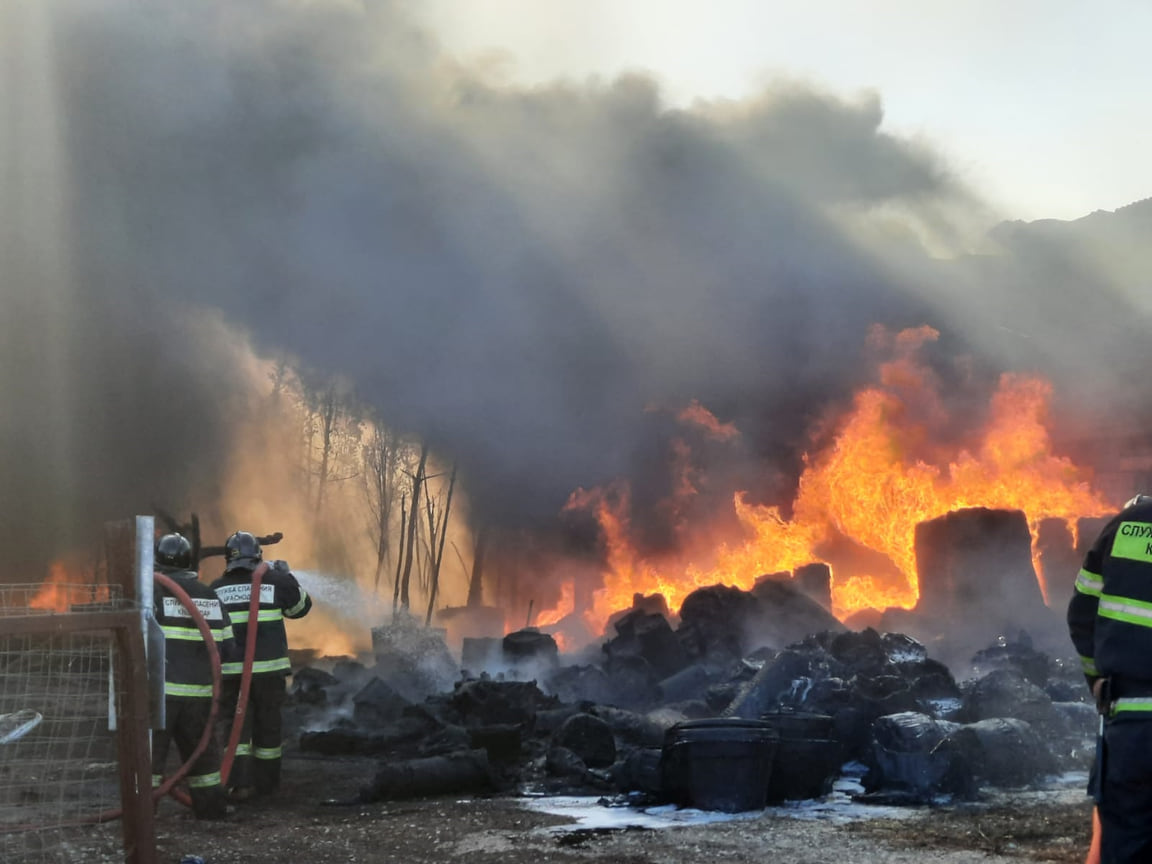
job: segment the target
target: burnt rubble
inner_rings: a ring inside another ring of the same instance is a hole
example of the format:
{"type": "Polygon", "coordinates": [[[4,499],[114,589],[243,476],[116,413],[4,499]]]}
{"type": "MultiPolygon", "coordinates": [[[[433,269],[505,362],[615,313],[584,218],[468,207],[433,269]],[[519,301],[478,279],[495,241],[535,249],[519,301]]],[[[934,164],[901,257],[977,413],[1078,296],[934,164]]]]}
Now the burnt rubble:
{"type": "Polygon", "coordinates": [[[720,809],[824,795],[847,763],[862,777],[862,801],[927,803],[943,797],[973,798],[988,786],[1026,786],[1058,772],[1089,768],[1097,719],[1075,662],[1043,653],[1024,633],[998,639],[970,656],[959,678],[919,640],[903,633],[846,629],[819,603],[788,581],[767,578],[750,591],[718,586],[700,589],[684,601],[675,629],[663,614],[641,606],[615,618],[613,637],[575,659],[559,653],[553,638],[529,629],[508,635],[487,669],[447,669],[443,639],[410,626],[377,637],[376,666],[346,661],[303,668],[294,674],[290,702],[301,751],[319,755],[370,755],[380,758],[380,774],[361,792],[361,800],[531,788],[546,793],[620,794],[647,801],[675,801],[720,809]],[[702,753],[736,764],[769,760],[768,788],[746,797],[692,798],[702,753]],[[426,651],[400,659],[406,649],[426,651]]]}

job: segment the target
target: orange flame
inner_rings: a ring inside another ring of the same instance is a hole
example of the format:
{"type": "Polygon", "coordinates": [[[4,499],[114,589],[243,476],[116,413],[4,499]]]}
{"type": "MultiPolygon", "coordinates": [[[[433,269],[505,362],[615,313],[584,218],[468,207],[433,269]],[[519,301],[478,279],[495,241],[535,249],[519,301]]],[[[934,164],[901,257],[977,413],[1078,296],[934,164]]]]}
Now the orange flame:
{"type": "Polygon", "coordinates": [[[543,627],[557,623],[562,619],[573,612],[575,607],[575,587],[574,582],[569,581],[563,583],[561,587],[561,597],[555,606],[538,614],[536,618],[536,626],[543,627]]]}
{"type": "Polygon", "coordinates": [[[68,612],[74,605],[101,602],[106,602],[109,598],[109,591],[107,585],[94,584],[90,575],[85,575],[81,568],[76,568],[62,561],[54,561],[49,566],[49,572],[41,587],[28,602],[29,608],[52,612],[68,612]]]}
{"type": "MultiPolygon", "coordinates": [[[[836,424],[832,444],[806,458],[790,520],[778,508],[752,503],[745,491],[734,496],[735,514],[746,535],[739,542],[718,544],[706,564],[690,560],[646,561],[631,543],[628,521],[628,488],[622,484],[572,494],[567,507],[594,511],[607,547],[603,589],[596,592],[585,618],[598,633],[613,611],[630,607],[634,593],[662,593],[674,609],[696,588],[721,583],[749,589],[759,576],[834,558],[837,543],[867,552],[869,564],[842,567],[843,573],[833,572],[833,612],[842,619],[861,609],[912,608],[919,597],[914,548],[915,525],[967,506],[1023,510],[1034,536],[1033,557],[1037,561],[1035,538],[1039,521],[1052,517],[1064,519],[1073,530],[1079,517],[1103,515],[1114,509],[1090,485],[1087,473],[1064,457],[1053,455],[1046,420],[1053,388],[1041,378],[1004,374],[989,404],[989,420],[969,446],[946,443],[936,431],[954,426],[930,371],[916,361],[916,350],[939,335],[926,326],[891,336],[877,329],[872,339],[897,355],[879,368],[879,385],[858,392],[848,413],[836,424]]],[[[695,404],[683,418],[708,428],[730,428],[702,420],[703,407],[695,404]]],[[[690,485],[680,484],[681,494],[695,493],[690,485]]],[[[708,526],[692,526],[703,534],[708,526]]],[[[684,454],[673,453],[678,465],[684,454]]]]}

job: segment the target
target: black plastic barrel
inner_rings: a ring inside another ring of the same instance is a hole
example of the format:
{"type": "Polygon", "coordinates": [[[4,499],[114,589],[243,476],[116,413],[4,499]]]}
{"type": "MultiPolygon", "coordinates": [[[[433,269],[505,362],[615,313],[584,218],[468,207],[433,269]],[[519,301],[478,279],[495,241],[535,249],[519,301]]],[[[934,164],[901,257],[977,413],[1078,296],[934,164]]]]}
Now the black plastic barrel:
{"type": "Polygon", "coordinates": [[[685,722],[672,727],[666,734],[661,759],[661,769],[665,795],[680,805],[725,812],[739,812],[764,808],[779,735],[770,725],[761,721],[738,718],[712,718],[685,722]]]}
{"type": "Polygon", "coordinates": [[[782,711],[763,715],[761,720],[777,732],[779,740],[766,792],[766,804],[777,804],[787,800],[802,800],[818,797],[826,793],[838,773],[842,754],[842,744],[833,738],[833,717],[815,713],[782,711]]]}

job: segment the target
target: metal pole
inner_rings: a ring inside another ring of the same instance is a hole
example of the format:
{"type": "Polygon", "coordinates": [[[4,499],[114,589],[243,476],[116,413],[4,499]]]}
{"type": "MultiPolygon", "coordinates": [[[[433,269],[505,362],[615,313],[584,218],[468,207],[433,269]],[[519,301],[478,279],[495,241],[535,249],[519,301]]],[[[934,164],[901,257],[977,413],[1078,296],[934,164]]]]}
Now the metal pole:
{"type": "Polygon", "coordinates": [[[146,667],[148,671],[149,699],[153,728],[163,729],[166,723],[164,689],[164,677],[165,647],[163,634],[154,618],[154,582],[155,562],[154,558],[155,522],[153,516],[136,516],[136,592],[140,608],[142,635],[145,648],[146,667]]]}

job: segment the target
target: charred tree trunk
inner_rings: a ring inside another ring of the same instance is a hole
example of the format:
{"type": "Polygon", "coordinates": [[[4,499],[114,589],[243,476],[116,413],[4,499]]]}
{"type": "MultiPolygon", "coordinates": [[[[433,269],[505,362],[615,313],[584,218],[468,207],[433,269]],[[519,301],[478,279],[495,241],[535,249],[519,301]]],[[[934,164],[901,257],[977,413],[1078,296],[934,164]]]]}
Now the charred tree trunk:
{"type": "Polygon", "coordinates": [[[406,495],[403,495],[401,505],[401,522],[400,526],[401,546],[397,557],[396,566],[393,583],[393,615],[395,615],[398,606],[400,586],[401,567],[404,555],[404,544],[403,539],[405,534],[407,518],[406,502],[407,500],[406,495]]]}
{"type": "Polygon", "coordinates": [[[428,452],[428,443],[423,443],[418,467],[413,478],[413,485],[411,515],[408,522],[404,567],[401,579],[400,590],[400,605],[406,612],[410,607],[409,585],[415,548],[417,517],[419,509],[419,499],[424,481],[424,475],[428,452]]]}
{"type": "Polygon", "coordinates": [[[483,605],[483,568],[489,533],[487,526],[482,526],[476,531],[474,545],[474,554],[466,606],[470,608],[476,608],[483,605]]]}
{"type": "Polygon", "coordinates": [[[457,467],[454,463],[451,474],[440,528],[438,548],[436,552],[432,567],[431,584],[429,602],[425,622],[426,627],[430,625],[438,592],[439,576],[442,562],[454,488],[457,472],[457,467]]]}

